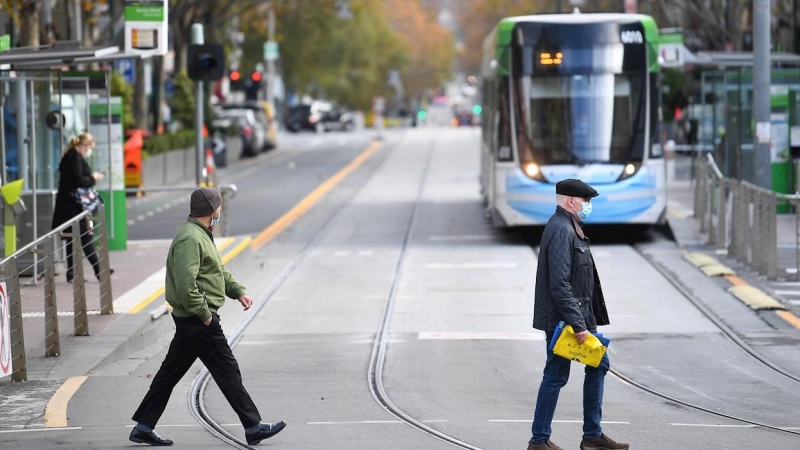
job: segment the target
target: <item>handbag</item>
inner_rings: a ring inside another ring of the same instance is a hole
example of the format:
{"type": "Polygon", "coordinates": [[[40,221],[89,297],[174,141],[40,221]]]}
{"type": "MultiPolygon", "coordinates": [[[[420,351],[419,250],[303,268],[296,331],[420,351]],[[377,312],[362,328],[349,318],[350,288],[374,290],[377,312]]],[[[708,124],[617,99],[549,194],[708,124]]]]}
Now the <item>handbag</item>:
{"type": "Polygon", "coordinates": [[[81,207],[85,211],[90,211],[95,214],[99,205],[103,203],[103,201],[94,188],[90,187],[78,187],[73,192],[73,196],[75,200],[81,207]]]}
{"type": "Polygon", "coordinates": [[[561,321],[558,325],[550,343],[550,347],[554,354],[570,360],[574,360],[592,367],[598,367],[610,343],[610,339],[599,333],[590,333],[587,337],[583,344],[579,344],[575,335],[573,328],[561,321]]]}

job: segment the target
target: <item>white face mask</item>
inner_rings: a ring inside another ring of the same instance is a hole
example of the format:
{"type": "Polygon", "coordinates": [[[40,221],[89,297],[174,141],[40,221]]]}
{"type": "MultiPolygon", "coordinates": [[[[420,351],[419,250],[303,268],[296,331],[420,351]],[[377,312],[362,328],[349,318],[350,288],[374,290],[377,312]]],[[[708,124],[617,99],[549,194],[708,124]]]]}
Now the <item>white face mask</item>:
{"type": "Polygon", "coordinates": [[[93,152],[93,149],[89,148],[86,152],[85,157],[87,159],[89,159],[91,156],[93,152]]]}

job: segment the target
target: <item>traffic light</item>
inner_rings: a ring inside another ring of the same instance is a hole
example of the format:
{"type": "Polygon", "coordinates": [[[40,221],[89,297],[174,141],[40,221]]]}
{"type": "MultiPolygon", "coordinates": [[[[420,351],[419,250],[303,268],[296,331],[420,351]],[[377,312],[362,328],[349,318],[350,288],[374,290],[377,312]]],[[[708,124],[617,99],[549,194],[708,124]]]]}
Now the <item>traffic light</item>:
{"type": "Polygon", "coordinates": [[[245,86],[246,99],[254,101],[254,100],[258,100],[258,96],[261,86],[262,76],[260,72],[253,72],[250,77],[245,86]]]}
{"type": "Polygon", "coordinates": [[[187,59],[188,63],[188,74],[190,79],[197,81],[217,81],[223,77],[225,68],[223,47],[218,44],[191,44],[188,49],[187,59]]]}
{"type": "Polygon", "coordinates": [[[242,78],[241,72],[237,70],[234,70],[229,73],[230,90],[235,91],[239,91],[244,90],[244,82],[242,78]]]}
{"type": "Polygon", "coordinates": [[[251,80],[255,83],[260,83],[262,80],[262,74],[259,72],[253,72],[251,75],[251,80]]]}

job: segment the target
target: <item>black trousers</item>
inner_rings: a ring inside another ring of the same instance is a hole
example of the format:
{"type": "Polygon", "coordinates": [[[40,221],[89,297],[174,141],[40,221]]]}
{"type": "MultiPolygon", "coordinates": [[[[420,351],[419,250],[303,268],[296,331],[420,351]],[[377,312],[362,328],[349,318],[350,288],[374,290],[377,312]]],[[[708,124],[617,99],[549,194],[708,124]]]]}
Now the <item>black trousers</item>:
{"type": "MultiPolygon", "coordinates": [[[[93,233],[90,233],[89,225],[86,219],[79,221],[80,232],[81,234],[80,239],[84,253],[91,264],[96,277],[99,276],[99,258],[94,243],[94,238],[93,233]]],[[[73,247],[71,237],[64,237],[63,239],[66,245],[67,276],[67,280],[71,280],[73,276],[73,247]]]]}
{"type": "Polygon", "coordinates": [[[218,315],[213,314],[211,323],[208,327],[195,317],[185,318],[173,317],[176,324],[176,331],[165,359],[154,378],[148,391],[132,419],[153,429],[164,412],[173,389],[190,368],[198,357],[209,371],[225,397],[238,416],[243,426],[247,428],[260,424],[261,418],[256,406],[243,385],[238,364],[228,344],[221,327],[218,315]]]}

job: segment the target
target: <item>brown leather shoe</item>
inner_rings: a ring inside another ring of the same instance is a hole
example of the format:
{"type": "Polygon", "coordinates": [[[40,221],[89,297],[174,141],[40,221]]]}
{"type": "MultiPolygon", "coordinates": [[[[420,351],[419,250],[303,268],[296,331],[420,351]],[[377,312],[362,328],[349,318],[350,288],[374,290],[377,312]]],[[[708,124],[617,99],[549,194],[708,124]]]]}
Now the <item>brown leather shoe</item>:
{"type": "Polygon", "coordinates": [[[529,442],[527,450],[564,450],[552,442],[548,439],[545,443],[539,444],[534,444],[529,442]]]}
{"type": "Polygon", "coordinates": [[[604,434],[599,437],[590,439],[584,438],[579,446],[581,450],[629,450],[629,445],[625,443],[618,443],[604,434]]]}

